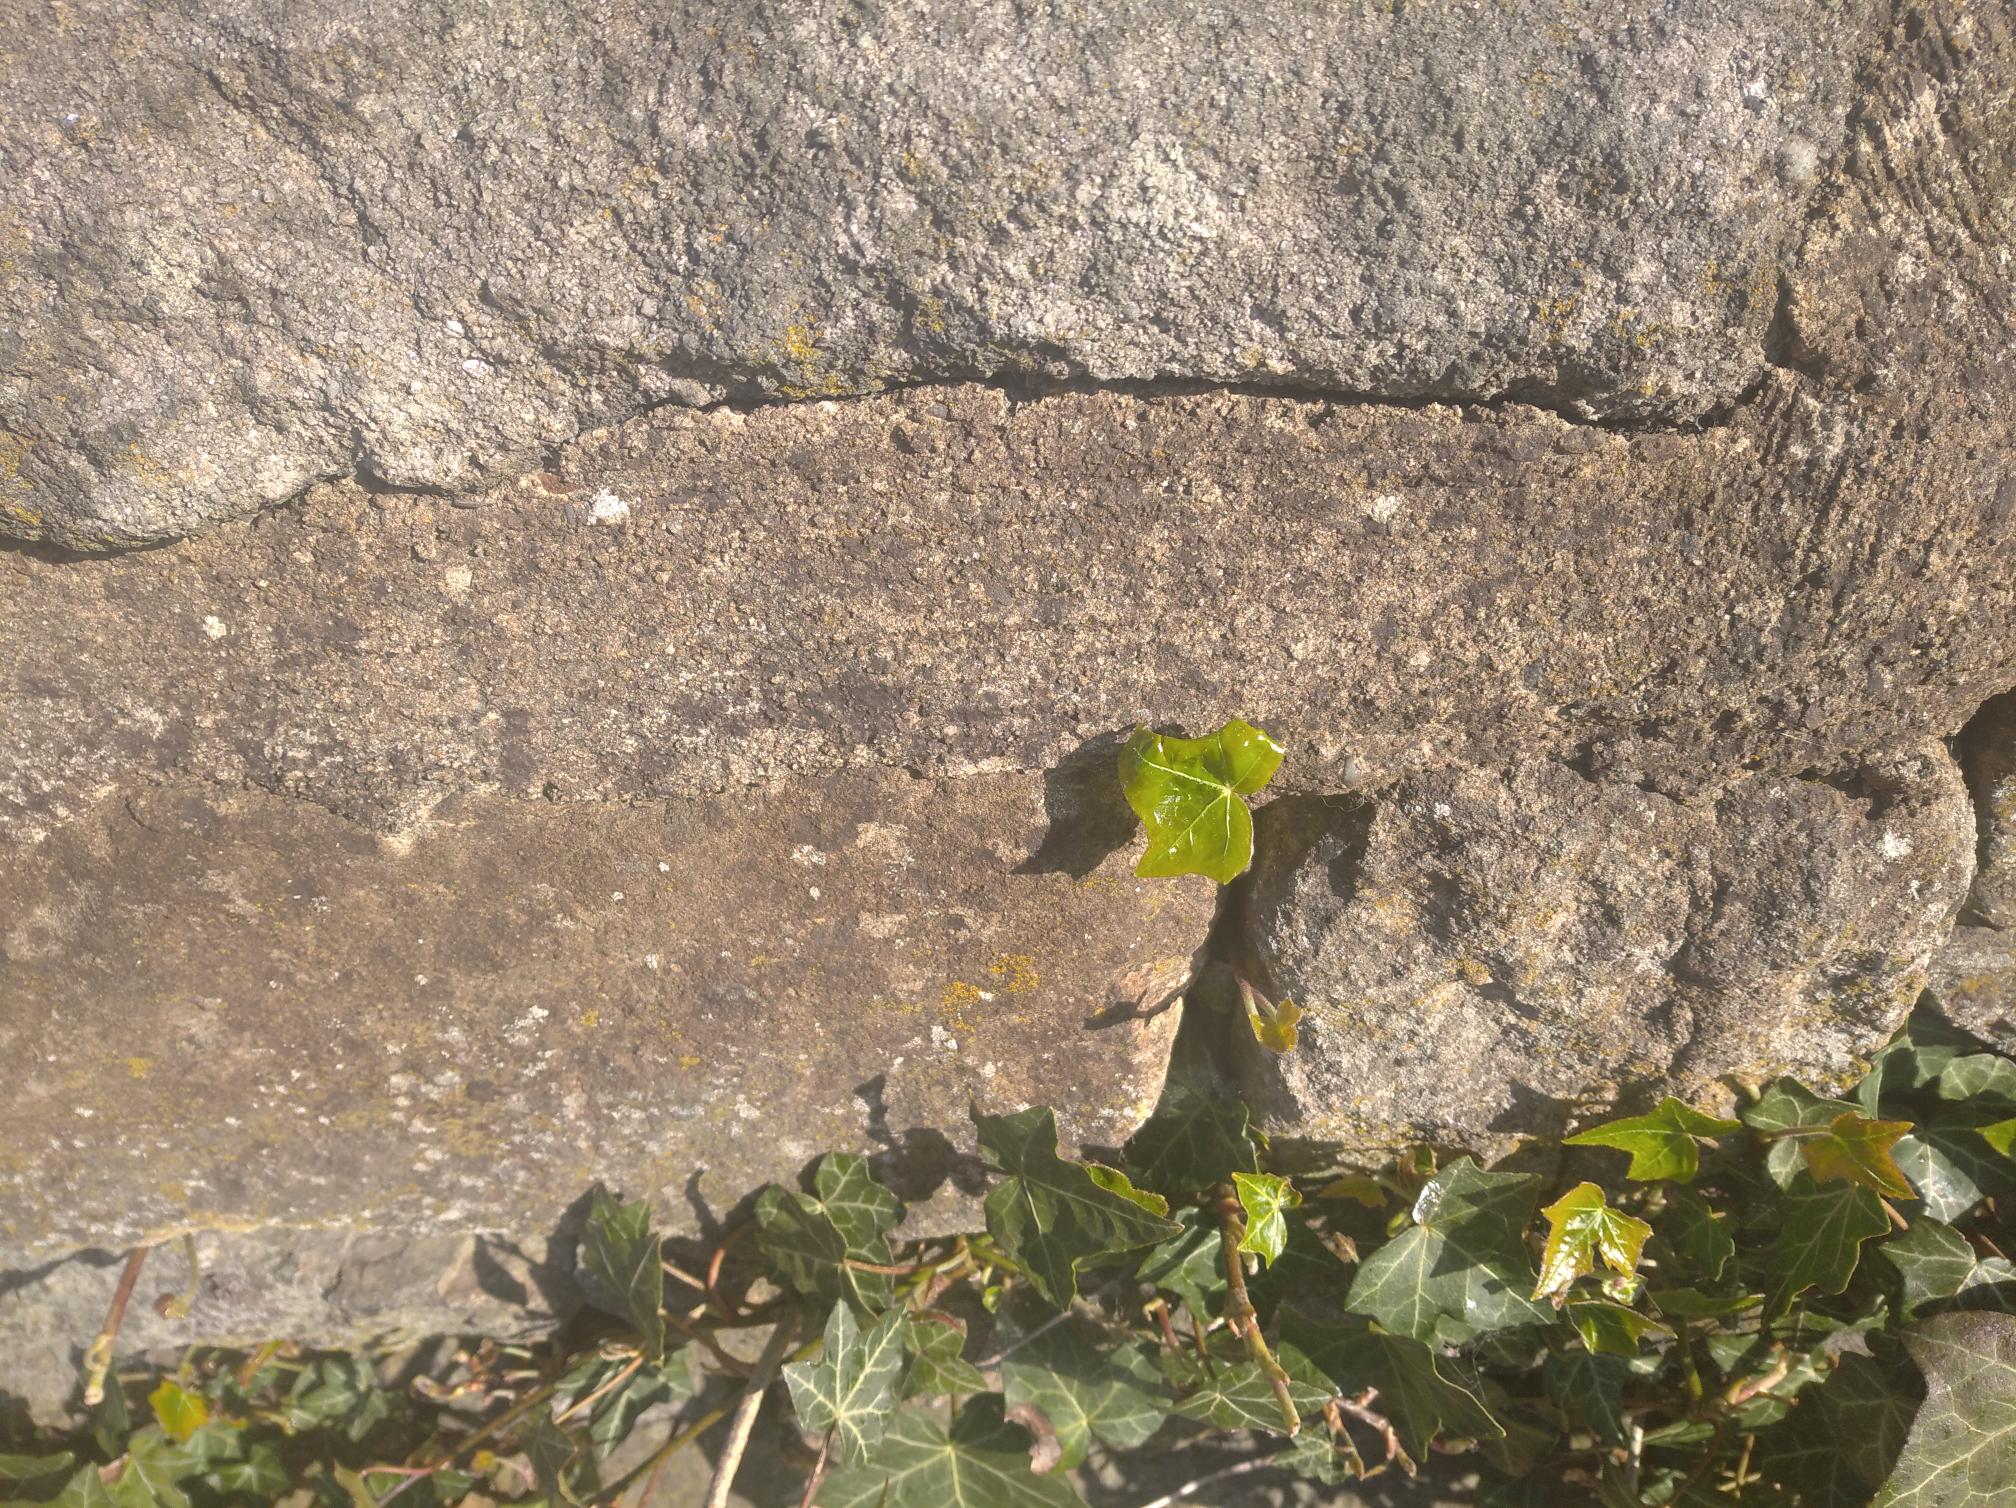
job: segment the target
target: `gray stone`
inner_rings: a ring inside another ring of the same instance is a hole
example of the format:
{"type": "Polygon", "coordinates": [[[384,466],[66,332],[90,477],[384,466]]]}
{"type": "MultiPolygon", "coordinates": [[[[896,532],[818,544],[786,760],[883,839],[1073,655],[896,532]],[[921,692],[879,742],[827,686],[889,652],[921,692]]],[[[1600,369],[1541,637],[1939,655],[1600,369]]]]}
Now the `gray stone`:
{"type": "Polygon", "coordinates": [[[1968,919],[1990,927],[2016,930],[2016,691],[1989,701],[1963,732],[1955,747],[1974,799],[1979,836],[1978,866],[1968,905],[1968,919]]]}
{"type": "MultiPolygon", "coordinates": [[[[255,1347],[278,1338],[338,1350],[393,1348],[438,1335],[490,1336],[502,1341],[531,1338],[568,1319],[581,1305],[569,1264],[537,1237],[518,1242],[468,1235],[421,1236],[278,1229],[201,1235],[197,1242],[199,1278],[185,1318],[165,1318],[155,1300],[188,1297],[190,1275],[179,1242],[151,1252],[119,1331],[121,1359],[153,1352],[179,1352],[192,1344],[255,1347]]],[[[27,1417],[52,1425],[76,1416],[83,1352],[103,1324],[125,1260],[124,1254],[93,1250],[0,1280],[0,1426],[27,1417]]]]}
{"type": "Polygon", "coordinates": [[[1760,776],[1737,782],[1715,800],[1690,803],[1541,760],[1498,771],[1458,768],[1411,776],[1373,800],[1282,802],[1268,808],[1245,929],[1256,984],[1307,1011],[1297,1051],[1277,1056],[1245,1037],[1240,1080],[1270,1125],[1293,1136],[1373,1148],[1422,1141],[1476,1147],[1561,1130],[1582,1106],[1708,1093],[1714,1080],[1794,1074],[1811,1083],[1838,1083],[1897,1029],[1923,988],[1928,958],[1945,937],[1971,875],[1972,815],[1955,766],[1935,744],[1854,785],[1760,776]]]}
{"type": "Polygon", "coordinates": [[[1764,372],[1780,276],[1847,121],[1858,69],[1883,42],[1888,10],[1870,0],[1635,0],[1595,12],[1570,0],[1303,8],[1290,20],[1208,0],[1112,0],[1054,15],[994,0],[897,7],[609,6],[539,0],[464,6],[89,1],[28,9],[6,38],[0,140],[11,188],[0,208],[0,531],[85,549],[165,539],[355,473],[403,488],[468,490],[535,466],[554,446],[655,404],[836,395],[945,379],[1258,382],[1405,398],[1528,399],[1586,416],[1668,424],[1732,406],[1764,372]]]}
{"type": "Polygon", "coordinates": [[[1933,956],[1928,984],[1939,1013],[1989,1045],[2016,1055],[2016,933],[1986,927],[1957,927],[1946,945],[1933,956]]]}
{"type": "Polygon", "coordinates": [[[424,1234],[546,1234],[593,1183],[652,1200],[666,1231],[716,1233],[740,1200],[830,1150],[863,1150],[914,1207],[914,1230],[972,1226],[969,1110],[1052,1104],[1072,1141],[1115,1146],[1153,1109],[1179,1012],[1171,1008],[1214,907],[1208,881],[1136,881],[1123,854],[1085,854],[1081,838],[1101,817],[1016,774],[934,785],[881,773],[710,800],[574,807],[473,796],[438,807],[424,833],[383,842],[307,802],[179,785],[129,788],[0,867],[0,917],[8,918],[0,1055],[34,1067],[0,1104],[0,1270],[90,1246],[118,1250],[192,1229],[309,1226],[424,1234]]]}

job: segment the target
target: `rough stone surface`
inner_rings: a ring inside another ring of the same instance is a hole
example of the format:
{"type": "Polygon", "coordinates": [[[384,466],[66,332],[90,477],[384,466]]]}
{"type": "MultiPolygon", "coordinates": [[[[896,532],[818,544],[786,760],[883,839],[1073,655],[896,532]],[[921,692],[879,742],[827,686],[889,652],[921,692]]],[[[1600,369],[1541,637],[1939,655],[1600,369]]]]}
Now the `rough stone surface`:
{"type": "Polygon", "coordinates": [[[2016,691],[1989,702],[1963,732],[1956,749],[1975,803],[1979,835],[1978,868],[1969,899],[1967,919],[1994,928],[2016,929],[2016,691]]]}
{"type": "Polygon", "coordinates": [[[594,1182],[652,1200],[666,1229],[715,1231],[737,1201],[831,1149],[869,1151],[930,1227],[976,1218],[960,1195],[968,1109],[1051,1103],[1075,1140],[1116,1145],[1153,1109],[1178,1012],[1168,1008],[1214,906],[1209,882],[1137,882],[1125,863],[1043,846],[1098,816],[1051,802],[1035,777],[982,777],[947,787],[881,774],[724,799],[578,808],[476,797],[437,810],[426,834],[386,844],[311,804],[255,792],[131,788],[0,867],[7,987],[0,1056],[37,1067],[0,1103],[0,1268],[91,1245],[118,1249],[185,1229],[278,1225],[545,1234],[594,1182]]]}
{"type": "Polygon", "coordinates": [[[2016,932],[1980,927],[1959,927],[1932,960],[1929,985],[1941,1014],[1990,1045],[2016,1055],[2016,932]]]}
{"type": "MultiPolygon", "coordinates": [[[[569,1318],[582,1303],[568,1264],[540,1238],[518,1242],[464,1235],[405,1237],[392,1234],[270,1230],[244,1233],[205,1233],[198,1238],[198,1287],[186,1319],[164,1319],[149,1300],[155,1293],[180,1298],[189,1291],[189,1275],[178,1243],[152,1253],[120,1330],[120,1355],[181,1350],[194,1343],[254,1347],[276,1337],[333,1349],[395,1346],[437,1335],[485,1335],[508,1341],[541,1334],[569,1318]]],[[[0,1428],[26,1417],[51,1423],[74,1416],[83,1350],[103,1324],[125,1254],[93,1251],[6,1276],[0,1289],[0,1428]]]]}
{"type": "Polygon", "coordinates": [[[1477,1146],[1499,1135],[1559,1131],[1579,1106],[1692,1092],[1725,1075],[1837,1080],[1892,1033],[1923,989],[1928,956],[1944,939],[1971,872],[1971,810],[1951,759],[1937,746],[1866,777],[1867,790],[1769,776],[1741,781],[1713,801],[1687,802],[1541,760],[1498,772],[1464,768],[1414,775],[1372,801],[1286,801],[1269,808],[1246,924],[1260,986],[1308,1011],[1296,1053],[1251,1052],[1243,1082],[1268,1120],[1301,1136],[1373,1146],[1419,1140],[1477,1146]]]}
{"type": "Polygon", "coordinates": [[[506,3],[472,13],[459,4],[84,3],[30,7],[0,45],[0,155],[11,187],[0,207],[0,531],[82,547],[164,539],[356,471],[400,487],[467,489],[532,466],[554,445],[655,403],[841,394],[948,377],[1275,382],[1397,397],[1528,398],[1587,415],[1667,423],[1731,405],[1764,371],[1780,276],[1850,111],[1857,68],[1883,41],[1885,8],[1871,0],[1349,5],[1272,15],[1210,0],[1111,0],[1056,12],[990,0],[920,6],[506,3]]]}

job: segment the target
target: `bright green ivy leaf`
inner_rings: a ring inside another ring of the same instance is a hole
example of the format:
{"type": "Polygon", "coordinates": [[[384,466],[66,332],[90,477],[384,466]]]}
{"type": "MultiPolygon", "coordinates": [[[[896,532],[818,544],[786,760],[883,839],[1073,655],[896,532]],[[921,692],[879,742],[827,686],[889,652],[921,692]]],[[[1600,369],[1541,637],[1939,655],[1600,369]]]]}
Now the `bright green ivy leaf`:
{"type": "Polygon", "coordinates": [[[1704,1282],[1716,1282],[1736,1248],[1722,1216],[1689,1191],[1675,1189],[1669,1193],[1667,1209],[1658,1217],[1658,1232],[1682,1263],[1704,1282]]]}
{"type": "Polygon", "coordinates": [[[1603,1440],[1619,1446],[1627,1442],[1627,1428],[1623,1412],[1622,1391],[1630,1372],[1629,1363],[1619,1355],[1566,1351],[1549,1354],[1543,1366],[1543,1384],[1546,1394],[1571,1420],[1585,1425],[1603,1440]]]}
{"type": "Polygon", "coordinates": [[[597,1296],[609,1311],[627,1320],[644,1342],[647,1360],[655,1360],[664,1350],[665,1328],[660,1309],[663,1295],[662,1240],[651,1228],[651,1212],[647,1201],[621,1204],[597,1188],[583,1235],[583,1258],[586,1266],[603,1291],[597,1296]]]}
{"type": "Polygon", "coordinates": [[[1456,1160],[1423,1187],[1412,1210],[1414,1225],[1383,1245],[1360,1265],[1345,1305],[1376,1320],[1389,1331],[1432,1343],[1448,1336],[1451,1325],[1475,1333],[1525,1324],[1545,1324],[1553,1317],[1525,1298],[1535,1278],[1524,1237],[1533,1212],[1537,1182],[1532,1176],[1483,1172],[1467,1157],[1456,1160]]]}
{"type": "Polygon", "coordinates": [[[899,1411],[867,1465],[837,1469],[827,1477],[816,1499],[819,1508],[1077,1508],[1083,1501],[1068,1479],[1060,1474],[1036,1475],[1030,1471],[1030,1435],[1022,1427],[1004,1420],[1001,1394],[985,1394],[967,1401],[947,1430],[925,1411],[899,1411]]]}
{"type": "Polygon", "coordinates": [[[1178,738],[1138,729],[1121,753],[1121,773],[1126,799],[1147,830],[1148,845],[1135,873],[1143,877],[1201,874],[1227,885],[1250,865],[1252,853],[1252,819],[1244,798],[1262,790],[1279,767],[1284,751],[1264,733],[1235,717],[1215,733],[1201,738],[1178,738]]]}
{"type": "Polygon", "coordinates": [[[897,1386],[904,1360],[905,1314],[892,1309],[864,1333],[848,1304],[835,1305],[826,1324],[819,1360],[786,1366],[783,1374],[802,1425],[816,1438],[832,1430],[841,1462],[857,1466],[865,1463],[882,1438],[897,1405],[897,1386]]]}
{"type": "Polygon", "coordinates": [[[1590,1352],[1628,1358],[1637,1356],[1645,1337],[1671,1335],[1670,1328],[1640,1311],[1610,1300],[1571,1300],[1565,1307],[1566,1314],[1590,1352]]]}
{"type": "MultiPolygon", "coordinates": [[[[1252,1429],[1284,1434],[1281,1406],[1271,1383],[1256,1362],[1244,1359],[1244,1345],[1225,1336],[1222,1347],[1214,1345],[1215,1370],[1208,1374],[1194,1371],[1195,1389],[1172,1406],[1172,1412],[1210,1424],[1218,1430],[1252,1429]]],[[[1290,1397],[1299,1414],[1306,1418],[1319,1412],[1336,1393],[1326,1376],[1296,1347],[1285,1342],[1274,1349],[1275,1359],[1288,1377],[1290,1397]]]]}
{"type": "Polygon", "coordinates": [[[150,1395],[148,1400],[158,1422],[169,1439],[179,1444],[185,1442],[209,1420],[209,1410],[206,1400],[200,1395],[189,1393],[173,1377],[162,1380],[150,1395]]]}
{"type": "Polygon", "coordinates": [[[1142,1444],[1160,1426],[1172,1407],[1150,1348],[1132,1343],[1102,1349],[1097,1327],[1075,1319],[1039,1330],[1011,1350],[1002,1366],[1006,1406],[1034,1405],[1049,1419],[1061,1450],[1060,1466],[1066,1470],[1082,1463],[1092,1438],[1122,1450],[1142,1444]]]}
{"type": "Polygon", "coordinates": [[[965,1323],[951,1315],[928,1311],[909,1315],[906,1322],[905,1349],[909,1359],[899,1393],[903,1398],[953,1396],[967,1396],[987,1391],[987,1383],[977,1368],[962,1358],[967,1335],[965,1323]]]}
{"type": "Polygon", "coordinates": [[[1281,1255],[1289,1238],[1285,1210],[1301,1205],[1301,1196],[1290,1180],[1276,1175],[1239,1173],[1234,1175],[1233,1183],[1247,1225],[1240,1242],[1240,1250],[1258,1255],[1269,1267],[1281,1255]]]}
{"type": "Polygon", "coordinates": [[[1373,1329],[1363,1324],[1335,1325],[1313,1320],[1291,1309],[1283,1318],[1282,1331],[1339,1394],[1356,1397],[1369,1387],[1377,1390],[1379,1404],[1408,1454],[1420,1461],[1433,1440],[1482,1440],[1502,1437],[1505,1431],[1473,1393],[1448,1377],[1435,1350],[1418,1340],[1373,1329]]]}
{"type": "Polygon", "coordinates": [[[1815,1181],[1823,1183],[1842,1179],[1860,1184],[1880,1194],[1903,1199],[1914,1198],[1914,1191],[1893,1160],[1891,1149],[1913,1127],[1911,1122],[1870,1120],[1851,1110],[1833,1118],[1824,1132],[1800,1139],[1800,1150],[1815,1181]]]}
{"type": "Polygon", "coordinates": [[[1076,1267],[1094,1257],[1155,1245],[1179,1232],[1177,1224],[1096,1181],[1086,1167],[1059,1157],[1054,1113],[1045,1106],[1003,1116],[974,1115],[982,1158],[1005,1176],[984,1202],[988,1233],[1055,1307],[1066,1308],[1076,1296],[1076,1267]]]}
{"type": "Polygon", "coordinates": [[[1647,1223],[1609,1207],[1599,1186],[1584,1181],[1542,1212],[1549,1226],[1538,1280],[1531,1296],[1536,1301],[1546,1298],[1560,1299],[1578,1278],[1592,1272],[1599,1263],[1624,1276],[1634,1275],[1651,1228],[1647,1223]]]}
{"type": "Polygon", "coordinates": [[[1157,1216],[1168,1216],[1168,1200],[1160,1194],[1135,1187],[1125,1173],[1116,1168],[1093,1161],[1086,1161],[1081,1164],[1098,1187],[1128,1200],[1157,1216]]]}
{"type": "Polygon", "coordinates": [[[1730,1318],[1764,1302],[1763,1294],[1707,1295],[1694,1288],[1682,1288],[1649,1290],[1646,1297],[1663,1315],[1680,1320],[1730,1318]]]}
{"type": "Polygon", "coordinates": [[[1770,1265],[1774,1280],[1766,1311],[1770,1317],[1784,1312],[1795,1296],[1811,1287],[1825,1294],[1838,1294],[1845,1289],[1857,1265],[1862,1242],[1891,1228],[1877,1194],[1859,1184],[1845,1181],[1818,1184],[1802,1172],[1782,1197],[1778,1237],[1771,1251],[1770,1265]]]}
{"type": "Polygon", "coordinates": [[[1564,1140],[1567,1145],[1602,1146],[1624,1151],[1631,1155],[1626,1177],[1638,1181],[1668,1180],[1681,1183],[1691,1182],[1700,1169],[1697,1138],[1712,1140],[1740,1130],[1740,1122],[1707,1116],[1668,1096],[1649,1114],[1606,1122],[1564,1140]]]}
{"type": "Polygon", "coordinates": [[[1236,1098],[1208,1094],[1184,1084],[1168,1090],[1156,1111],[1126,1145],[1126,1162],[1140,1186],[1174,1197],[1207,1190],[1239,1173],[1258,1172],[1258,1152],[1264,1138],[1251,1126],[1249,1109],[1236,1098]]]}
{"type": "Polygon", "coordinates": [[[1876,1497],[1873,1508],[2004,1508],[2016,1478],[2016,1317],[1999,1313],[1941,1314],[1904,1331],[1905,1346],[1925,1378],[1927,1390],[1890,1477],[1876,1497]]]}

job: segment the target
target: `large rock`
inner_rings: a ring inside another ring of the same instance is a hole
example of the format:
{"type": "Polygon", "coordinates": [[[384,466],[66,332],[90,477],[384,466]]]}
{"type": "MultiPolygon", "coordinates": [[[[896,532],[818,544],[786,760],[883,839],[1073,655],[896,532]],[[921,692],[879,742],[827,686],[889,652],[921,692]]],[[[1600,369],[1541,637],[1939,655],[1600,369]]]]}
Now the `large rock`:
{"type": "Polygon", "coordinates": [[[1242,1080],[1267,1121],[1295,1136],[1371,1147],[1421,1140],[1478,1147],[1510,1135],[1560,1131],[1582,1106],[1703,1092],[1714,1080],[1795,1074],[1811,1082],[1837,1082],[1892,1035],[1924,987],[1929,956],[1945,938],[1971,875],[1972,813],[1952,760],[1936,745],[1849,785],[1763,776],[1738,782],[1716,800],[1691,803],[1540,760],[1500,772],[1461,768],[1413,775],[1376,799],[1338,805],[1291,799],[1268,808],[1246,926],[1259,986],[1306,1009],[1299,1050],[1281,1057],[1249,1044],[1242,1080]]]}
{"type": "Polygon", "coordinates": [[[1958,927],[1932,960],[1929,985],[1939,1013],[1986,1043],[2016,1056],[2016,932],[1982,927],[1958,927]]]}
{"type": "Polygon", "coordinates": [[[0,213],[0,531],[88,548],[168,538],[353,473],[403,488],[467,489],[532,466],[555,445],[656,403],[846,394],[932,379],[1256,381],[1404,398],[1531,399],[1581,414],[1667,423],[1731,406],[1765,370],[1778,283],[1888,11],[1873,0],[1638,0],[1593,11],[1573,0],[1301,8],[1291,19],[1198,0],[1108,0],[1059,12],[982,0],[916,6],[508,3],[492,5],[88,0],[28,8],[0,43],[0,153],[10,183],[0,213]]]}
{"type": "MultiPolygon", "coordinates": [[[[187,1314],[169,1318],[152,1296],[181,1299],[193,1291],[180,1242],[151,1253],[120,1329],[120,1354],[178,1352],[195,1343],[253,1348],[279,1337],[318,1347],[351,1351],[399,1346],[442,1335],[487,1336],[503,1341],[535,1338],[567,1320],[583,1303],[566,1249],[535,1237],[521,1242],[468,1235],[417,1236],[276,1228],[251,1232],[205,1232],[196,1241],[197,1276],[187,1314]]],[[[0,1430],[32,1420],[53,1425],[78,1421],[82,1352],[102,1326],[124,1264],[124,1254],[91,1251],[49,1264],[0,1288],[0,1430]]]]}
{"type": "Polygon", "coordinates": [[[1975,802],[1979,839],[1978,866],[1968,905],[1970,919],[1988,927],[2016,930],[2016,691],[1990,701],[1963,731],[1956,750],[1975,802]]]}
{"type": "Polygon", "coordinates": [[[0,867],[6,989],[0,1056],[32,1067],[0,1104],[0,1269],[87,1247],[123,1248],[189,1229],[281,1226],[546,1235],[592,1183],[651,1198],[670,1231],[714,1231],[740,1199],[830,1149],[869,1151],[927,1228],[970,1224],[967,1109],[1053,1104],[1074,1140],[1116,1145],[1153,1109],[1178,1013],[1169,1007],[1212,915],[1209,882],[1135,881],[1123,855],[1085,855],[1080,830],[1099,819],[1023,776],[984,777],[940,787],[885,773],[709,800],[575,806],[471,796],[436,810],[424,833],[386,843],[306,801],[190,786],[130,787],[0,867]]]}

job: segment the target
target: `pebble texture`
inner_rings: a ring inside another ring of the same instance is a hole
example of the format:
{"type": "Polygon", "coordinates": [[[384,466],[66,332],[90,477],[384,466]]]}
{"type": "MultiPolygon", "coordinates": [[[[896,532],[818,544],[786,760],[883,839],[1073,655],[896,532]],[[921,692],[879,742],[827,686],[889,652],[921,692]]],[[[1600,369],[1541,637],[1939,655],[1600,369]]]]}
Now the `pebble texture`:
{"type": "Polygon", "coordinates": [[[1213,911],[1208,881],[1135,881],[1123,856],[1087,853],[1075,832],[1099,822],[1027,776],[1000,776],[939,787],[885,774],[730,799],[575,807],[474,797],[437,812],[426,836],[385,844],[307,802],[178,786],[127,790],[0,870],[9,1009],[0,1017],[0,1057],[39,1065],[0,1105],[0,1269],[91,1245],[121,1249],[190,1227],[341,1226],[415,1234],[486,1230],[545,1235],[593,1183],[652,1201],[667,1231],[716,1233],[740,1200],[830,1150],[868,1151],[928,1229],[971,1224],[968,1110],[1051,1103],[1074,1141],[1117,1146],[1154,1107],[1179,1011],[1171,1008],[1213,911]],[[1043,848],[1060,824],[1072,842],[1043,848]]]}
{"type": "Polygon", "coordinates": [[[403,488],[467,490],[532,467],[556,445],[657,403],[836,395],[942,379],[1261,382],[1401,398],[1530,399],[1585,416],[1670,424],[1732,405],[1764,371],[1779,283],[1819,177],[1841,141],[1858,66],[1883,40],[1875,0],[1345,5],[1274,15],[1218,0],[1113,0],[1056,10],[980,0],[918,6],[508,3],[464,5],[86,0],[31,8],[0,44],[0,305],[0,531],[85,549],[167,539],[355,473],[403,488]]]}
{"type": "Polygon", "coordinates": [[[1973,813],[1953,762],[1939,744],[1848,783],[1757,777],[1737,782],[1714,801],[1687,802],[1541,760],[1500,771],[1456,769],[1408,778],[1373,802],[1286,801],[1269,808],[1246,923],[1259,986],[1309,1012],[1294,1054],[1250,1053],[1244,1086],[1267,1120],[1291,1135],[1364,1147],[1421,1141],[1477,1147],[1506,1136],[1560,1132],[1580,1108],[1711,1092],[1714,1080],[1794,1074],[1816,1083],[1839,1081],[1891,1034],[1923,989],[1929,955],[1945,939],[1972,870],[1973,813]]]}

